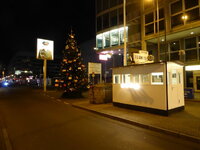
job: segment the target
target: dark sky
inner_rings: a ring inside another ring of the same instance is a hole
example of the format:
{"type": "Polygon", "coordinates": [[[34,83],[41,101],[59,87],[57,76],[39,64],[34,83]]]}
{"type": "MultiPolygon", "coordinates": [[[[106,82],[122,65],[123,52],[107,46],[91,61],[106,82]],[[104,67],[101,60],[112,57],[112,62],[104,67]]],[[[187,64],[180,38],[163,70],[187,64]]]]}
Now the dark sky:
{"type": "Polygon", "coordinates": [[[18,51],[31,51],[35,53],[36,49],[36,42],[37,38],[42,38],[47,39],[54,40],[54,53],[57,54],[61,53],[62,49],[64,49],[66,39],[71,29],[71,25],[75,33],[79,45],[82,42],[86,41],[94,37],[95,33],[95,15],[94,0],[55,0],[51,2],[50,0],[28,0],[24,1],[18,0],[6,0],[0,7],[0,38],[1,36],[0,49],[1,53],[0,58],[0,63],[8,64],[11,57],[18,51]]]}

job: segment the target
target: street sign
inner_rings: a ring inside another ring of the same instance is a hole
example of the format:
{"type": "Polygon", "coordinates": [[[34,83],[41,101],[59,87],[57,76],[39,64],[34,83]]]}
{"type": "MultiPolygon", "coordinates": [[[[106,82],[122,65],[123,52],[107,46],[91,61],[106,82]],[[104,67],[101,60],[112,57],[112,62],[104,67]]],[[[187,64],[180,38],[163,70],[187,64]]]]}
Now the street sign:
{"type": "Polygon", "coordinates": [[[88,65],[88,74],[93,74],[91,73],[97,74],[101,74],[101,63],[95,63],[89,62],[88,65]]]}
{"type": "Polygon", "coordinates": [[[95,74],[100,74],[100,84],[102,81],[101,82],[102,78],[102,73],[101,69],[102,71],[102,67],[101,63],[95,63],[89,62],[88,65],[88,81],[90,81],[90,74],[92,74],[93,79],[95,76],[95,74]]]}

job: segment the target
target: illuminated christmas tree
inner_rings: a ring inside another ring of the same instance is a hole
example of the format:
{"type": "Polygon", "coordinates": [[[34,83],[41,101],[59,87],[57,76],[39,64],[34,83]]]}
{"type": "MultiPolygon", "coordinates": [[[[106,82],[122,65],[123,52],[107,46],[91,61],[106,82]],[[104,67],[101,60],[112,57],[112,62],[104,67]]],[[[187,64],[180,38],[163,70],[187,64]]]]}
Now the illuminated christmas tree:
{"type": "Polygon", "coordinates": [[[77,43],[75,39],[75,35],[74,35],[71,30],[71,33],[67,39],[65,48],[63,51],[63,58],[61,64],[61,81],[60,87],[64,89],[63,97],[67,97],[72,98],[81,97],[81,93],[87,86],[87,81],[85,67],[82,63],[81,60],[81,54],[79,49],[78,48],[77,43]]]}

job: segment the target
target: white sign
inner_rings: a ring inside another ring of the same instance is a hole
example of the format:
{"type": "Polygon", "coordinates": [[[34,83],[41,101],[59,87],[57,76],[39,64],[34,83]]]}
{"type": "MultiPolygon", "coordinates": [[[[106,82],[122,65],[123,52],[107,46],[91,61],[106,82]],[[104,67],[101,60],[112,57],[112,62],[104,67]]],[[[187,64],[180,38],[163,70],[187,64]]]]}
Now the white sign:
{"type": "Polygon", "coordinates": [[[148,51],[146,51],[140,50],[139,53],[133,53],[133,59],[136,65],[137,64],[151,63],[154,61],[149,61],[148,58],[149,56],[148,51]]]}
{"type": "Polygon", "coordinates": [[[101,68],[101,63],[95,63],[89,62],[88,65],[88,74],[101,74],[101,70],[102,66],[101,68]]]}
{"type": "Polygon", "coordinates": [[[40,39],[38,37],[37,42],[37,54],[36,58],[39,59],[53,60],[54,58],[54,42],[50,40],[40,39]]]}
{"type": "Polygon", "coordinates": [[[108,60],[107,55],[101,55],[100,53],[99,58],[99,60],[103,60],[107,61],[108,60]]]}

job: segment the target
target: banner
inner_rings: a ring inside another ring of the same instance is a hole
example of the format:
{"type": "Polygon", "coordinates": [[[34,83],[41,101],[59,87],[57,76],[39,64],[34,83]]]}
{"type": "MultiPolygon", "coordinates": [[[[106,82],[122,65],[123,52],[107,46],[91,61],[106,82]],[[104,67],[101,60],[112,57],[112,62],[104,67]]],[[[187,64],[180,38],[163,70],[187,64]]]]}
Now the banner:
{"type": "Polygon", "coordinates": [[[54,58],[54,42],[50,40],[40,39],[38,37],[37,42],[37,54],[36,58],[39,59],[53,60],[54,58]]]}

